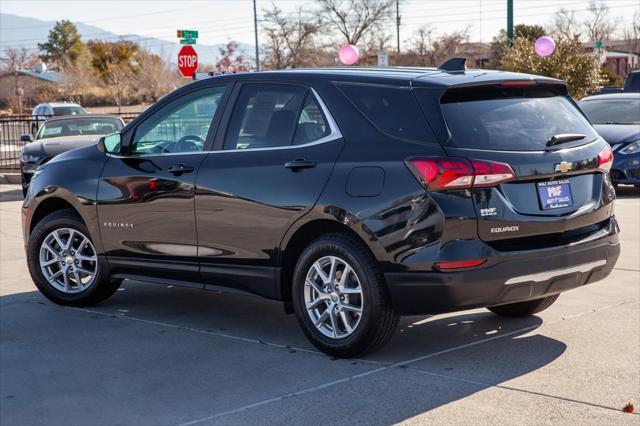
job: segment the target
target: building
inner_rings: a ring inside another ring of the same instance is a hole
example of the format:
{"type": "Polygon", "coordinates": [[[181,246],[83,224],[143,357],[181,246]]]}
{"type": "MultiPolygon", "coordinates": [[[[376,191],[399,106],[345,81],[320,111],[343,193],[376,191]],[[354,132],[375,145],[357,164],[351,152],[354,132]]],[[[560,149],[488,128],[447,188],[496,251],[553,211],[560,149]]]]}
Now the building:
{"type": "Polygon", "coordinates": [[[47,70],[43,64],[38,64],[35,70],[23,69],[0,75],[0,106],[12,108],[14,113],[25,113],[25,109],[29,109],[37,103],[43,95],[50,94],[57,95],[61,89],[66,77],[59,72],[47,70]]]}

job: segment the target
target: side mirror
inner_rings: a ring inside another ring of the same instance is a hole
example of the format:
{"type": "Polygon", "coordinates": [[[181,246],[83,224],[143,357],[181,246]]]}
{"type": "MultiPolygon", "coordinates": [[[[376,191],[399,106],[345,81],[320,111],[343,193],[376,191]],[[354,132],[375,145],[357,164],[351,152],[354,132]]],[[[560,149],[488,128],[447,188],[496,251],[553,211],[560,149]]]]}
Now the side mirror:
{"type": "Polygon", "coordinates": [[[119,133],[115,133],[101,137],[99,140],[98,145],[99,149],[104,152],[110,154],[120,154],[122,146],[121,141],[121,134],[119,133]]]}
{"type": "Polygon", "coordinates": [[[20,139],[22,142],[33,142],[33,138],[32,135],[28,134],[25,134],[21,136],[20,139]]]}

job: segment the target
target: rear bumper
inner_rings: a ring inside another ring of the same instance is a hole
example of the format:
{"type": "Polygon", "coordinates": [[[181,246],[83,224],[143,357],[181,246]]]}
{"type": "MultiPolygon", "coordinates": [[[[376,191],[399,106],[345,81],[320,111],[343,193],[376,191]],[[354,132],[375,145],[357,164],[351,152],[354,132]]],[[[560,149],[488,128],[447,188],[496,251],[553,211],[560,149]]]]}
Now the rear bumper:
{"type": "Polygon", "coordinates": [[[562,292],[604,279],[612,270],[619,256],[620,250],[617,232],[617,224],[611,235],[584,243],[528,252],[503,252],[489,259],[486,266],[455,272],[396,272],[386,273],[385,277],[394,308],[399,313],[404,315],[417,314],[435,314],[524,301],[544,297],[562,292]]]}

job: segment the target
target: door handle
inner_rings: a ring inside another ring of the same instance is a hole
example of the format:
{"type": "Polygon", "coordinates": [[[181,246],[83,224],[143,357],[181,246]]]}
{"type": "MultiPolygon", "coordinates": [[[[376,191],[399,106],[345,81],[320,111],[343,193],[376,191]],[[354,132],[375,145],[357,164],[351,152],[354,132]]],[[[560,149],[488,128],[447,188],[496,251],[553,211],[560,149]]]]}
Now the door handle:
{"type": "Polygon", "coordinates": [[[297,172],[303,169],[314,168],[318,164],[314,161],[302,159],[297,159],[290,161],[286,162],[284,166],[294,172],[297,172]]]}
{"type": "Polygon", "coordinates": [[[195,167],[187,165],[180,163],[182,164],[171,166],[168,170],[168,172],[173,174],[177,176],[182,174],[185,173],[193,172],[195,167]]]}

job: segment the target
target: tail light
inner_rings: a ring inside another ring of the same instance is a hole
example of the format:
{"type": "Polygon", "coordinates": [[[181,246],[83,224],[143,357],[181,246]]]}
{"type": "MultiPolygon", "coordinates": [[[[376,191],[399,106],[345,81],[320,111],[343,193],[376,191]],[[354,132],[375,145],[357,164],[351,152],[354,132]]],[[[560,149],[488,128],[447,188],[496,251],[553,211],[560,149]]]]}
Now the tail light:
{"type": "Polygon", "coordinates": [[[598,170],[604,173],[609,172],[612,166],[613,160],[613,153],[610,146],[607,144],[603,150],[599,153],[598,158],[598,170]]]}
{"type": "Polygon", "coordinates": [[[407,166],[421,183],[429,190],[434,191],[452,189],[468,189],[474,187],[487,187],[515,179],[515,174],[509,164],[477,160],[434,158],[414,158],[406,161],[407,166]]]}

